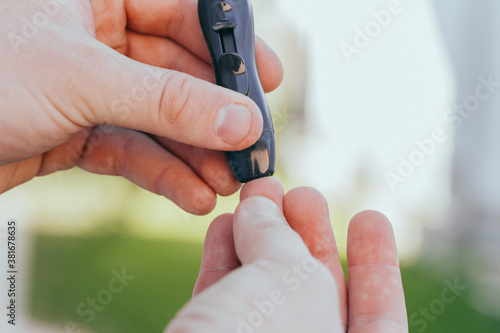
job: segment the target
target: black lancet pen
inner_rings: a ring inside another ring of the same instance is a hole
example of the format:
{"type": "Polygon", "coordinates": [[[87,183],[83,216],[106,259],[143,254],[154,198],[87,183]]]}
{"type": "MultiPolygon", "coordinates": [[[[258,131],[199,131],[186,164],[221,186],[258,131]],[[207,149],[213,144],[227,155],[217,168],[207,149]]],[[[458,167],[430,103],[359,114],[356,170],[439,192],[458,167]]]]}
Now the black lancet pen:
{"type": "Polygon", "coordinates": [[[210,0],[198,0],[198,13],[203,33],[210,52],[217,84],[248,96],[258,105],[263,117],[263,132],[258,141],[250,147],[244,150],[225,153],[233,174],[239,182],[247,182],[257,178],[274,175],[275,167],[276,153],[274,129],[270,112],[260,80],[256,63],[255,50],[255,42],[253,16],[252,8],[249,0],[230,0],[226,1],[210,0]]]}

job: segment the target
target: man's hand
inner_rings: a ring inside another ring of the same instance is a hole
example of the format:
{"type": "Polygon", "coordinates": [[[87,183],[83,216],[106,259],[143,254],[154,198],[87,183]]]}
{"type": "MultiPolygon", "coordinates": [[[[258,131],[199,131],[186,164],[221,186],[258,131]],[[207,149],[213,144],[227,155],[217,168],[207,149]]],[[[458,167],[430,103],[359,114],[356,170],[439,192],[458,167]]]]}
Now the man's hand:
{"type": "MultiPolygon", "coordinates": [[[[262,128],[262,117],[256,105],[247,97],[215,85],[208,53],[197,17],[196,0],[33,0],[29,1],[5,0],[0,3],[0,71],[2,75],[0,88],[0,193],[38,176],[77,166],[94,173],[123,176],[145,189],[165,196],[187,211],[196,214],[208,213],[215,206],[216,194],[229,195],[238,190],[241,185],[233,178],[221,150],[239,150],[250,146],[259,138],[262,128]]],[[[256,45],[258,62],[264,86],[268,91],[278,87],[283,75],[279,60],[265,44],[258,40],[256,45]]]]}
{"type": "Polygon", "coordinates": [[[372,211],[361,212],[354,217],[349,226],[347,251],[349,283],[349,290],[346,284],[329,218],[327,202],[316,190],[309,188],[297,188],[284,195],[282,186],[276,179],[266,178],[253,181],[244,186],[241,193],[242,201],[234,214],[222,215],[213,222],[207,234],[199,276],[195,286],[193,299],[182,309],[166,329],[166,333],[189,332],[298,332],[400,333],[408,331],[404,298],[395,243],[391,225],[382,214],[372,211]]]}

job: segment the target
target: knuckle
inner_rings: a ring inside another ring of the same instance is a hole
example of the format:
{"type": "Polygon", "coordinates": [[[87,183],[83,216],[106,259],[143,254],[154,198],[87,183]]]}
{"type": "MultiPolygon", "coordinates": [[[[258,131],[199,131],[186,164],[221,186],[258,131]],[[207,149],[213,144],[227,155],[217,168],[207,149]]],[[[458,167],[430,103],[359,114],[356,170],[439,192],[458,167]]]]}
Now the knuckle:
{"type": "Polygon", "coordinates": [[[165,122],[169,125],[174,126],[180,126],[190,120],[192,107],[190,79],[189,76],[176,73],[170,73],[164,76],[164,85],[159,104],[159,113],[158,118],[160,123],[165,122]]]}

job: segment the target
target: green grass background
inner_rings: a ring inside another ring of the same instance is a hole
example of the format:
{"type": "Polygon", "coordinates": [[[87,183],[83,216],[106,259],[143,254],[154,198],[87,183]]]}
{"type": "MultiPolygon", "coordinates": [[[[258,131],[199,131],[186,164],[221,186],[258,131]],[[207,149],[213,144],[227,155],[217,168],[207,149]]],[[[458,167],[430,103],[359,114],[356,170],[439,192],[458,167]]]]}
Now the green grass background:
{"type": "MultiPolygon", "coordinates": [[[[35,255],[33,277],[31,312],[38,319],[63,325],[71,321],[77,323],[79,328],[89,328],[95,332],[145,333],[162,331],[168,322],[189,298],[197,275],[202,251],[202,244],[183,242],[165,239],[152,239],[138,238],[128,235],[119,235],[70,237],[38,235],[35,239],[35,255]],[[124,266],[128,275],[134,275],[135,279],[120,293],[113,296],[113,300],[89,323],[85,323],[85,318],[76,314],[77,305],[86,301],[87,297],[95,297],[100,290],[105,289],[113,277],[112,270],[120,271],[124,266]]],[[[432,333],[455,332],[500,332],[500,321],[482,316],[465,303],[466,290],[463,295],[446,307],[443,313],[436,317],[423,332],[432,333]]],[[[431,301],[439,297],[444,287],[443,280],[422,261],[411,266],[403,266],[402,270],[408,314],[415,312],[421,307],[428,307],[431,301]]],[[[419,327],[410,327],[410,332],[419,332],[419,327]]],[[[449,276],[450,281],[456,276],[449,276]]]]}

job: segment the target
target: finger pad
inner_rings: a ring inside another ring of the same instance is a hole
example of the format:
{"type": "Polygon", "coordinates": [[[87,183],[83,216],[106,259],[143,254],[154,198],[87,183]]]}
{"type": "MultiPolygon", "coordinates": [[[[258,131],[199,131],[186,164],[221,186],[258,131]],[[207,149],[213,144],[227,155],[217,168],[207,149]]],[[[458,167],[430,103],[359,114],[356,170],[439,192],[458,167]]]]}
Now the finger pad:
{"type": "Polygon", "coordinates": [[[257,37],[256,40],[256,47],[257,63],[259,71],[259,75],[262,81],[263,89],[267,92],[275,90],[281,83],[283,79],[284,75],[284,70],[281,62],[279,58],[265,42],[261,39],[257,37]]]}
{"type": "Polygon", "coordinates": [[[390,222],[383,214],[373,211],[365,211],[358,214],[353,217],[349,226],[347,243],[348,245],[347,254],[348,266],[354,265],[376,263],[392,265],[398,267],[399,263],[393,230],[390,222]]]}
{"type": "Polygon", "coordinates": [[[233,231],[233,218],[232,214],[225,214],[216,218],[211,224],[206,235],[203,254],[200,268],[200,272],[192,295],[196,295],[222,278],[234,269],[241,265],[236,255],[234,244],[233,231]]]}
{"type": "Polygon", "coordinates": [[[336,253],[336,245],[330,221],[328,205],[322,194],[313,188],[305,187],[300,187],[292,190],[286,194],[284,201],[284,208],[285,216],[291,227],[300,234],[306,244],[313,255],[318,256],[330,255],[332,251],[336,253]]]}
{"type": "Polygon", "coordinates": [[[233,218],[232,214],[224,214],[215,219],[211,224],[207,232],[205,240],[203,257],[200,269],[200,273],[213,270],[217,268],[234,268],[239,266],[239,262],[234,248],[233,227],[233,218]]]}

